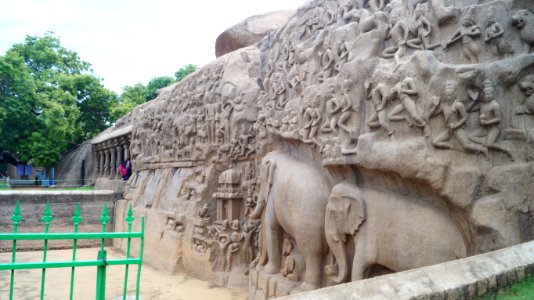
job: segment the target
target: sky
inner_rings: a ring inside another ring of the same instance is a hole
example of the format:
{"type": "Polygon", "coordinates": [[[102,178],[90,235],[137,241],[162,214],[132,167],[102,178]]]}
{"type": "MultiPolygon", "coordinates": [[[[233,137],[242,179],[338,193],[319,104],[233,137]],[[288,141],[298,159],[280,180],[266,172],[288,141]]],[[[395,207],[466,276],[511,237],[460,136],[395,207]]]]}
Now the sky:
{"type": "Polygon", "coordinates": [[[194,64],[200,67],[215,59],[215,41],[219,34],[228,28],[250,16],[285,9],[296,9],[304,0],[66,0],[0,0],[0,55],[4,54],[13,44],[22,43],[27,35],[43,36],[45,32],[52,31],[60,40],[63,47],[78,53],[81,59],[90,63],[96,76],[103,79],[104,86],[120,94],[124,86],[130,86],[140,83],[146,85],[150,79],[160,76],[173,76],[176,71],[186,64],[194,64]]]}

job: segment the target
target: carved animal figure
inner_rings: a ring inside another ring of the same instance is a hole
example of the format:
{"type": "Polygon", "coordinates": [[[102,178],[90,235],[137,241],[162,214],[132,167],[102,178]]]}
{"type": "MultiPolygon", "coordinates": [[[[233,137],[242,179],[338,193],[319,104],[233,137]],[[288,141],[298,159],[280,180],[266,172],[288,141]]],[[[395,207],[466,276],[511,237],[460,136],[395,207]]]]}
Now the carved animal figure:
{"type": "MultiPolygon", "coordinates": [[[[280,152],[271,152],[265,156],[262,161],[259,180],[261,184],[257,206],[248,218],[257,219],[261,214],[262,220],[263,240],[262,253],[267,255],[268,261],[264,269],[264,273],[271,274],[280,273],[282,244],[281,237],[282,230],[295,239],[296,245],[305,260],[305,272],[302,285],[296,288],[293,292],[316,289],[320,286],[322,271],[322,258],[326,253],[326,243],[324,233],[324,214],[331,186],[324,170],[280,152]]],[[[260,257],[258,265],[262,266],[265,262],[260,257]]]]}
{"type": "Polygon", "coordinates": [[[512,17],[512,25],[520,30],[520,35],[521,39],[527,46],[527,53],[532,51],[534,48],[531,48],[532,45],[534,45],[534,14],[528,10],[523,9],[517,11],[512,17]]]}
{"type": "Polygon", "coordinates": [[[352,281],[364,279],[371,268],[380,266],[396,272],[425,266],[466,257],[466,247],[461,233],[456,225],[446,213],[429,204],[418,203],[398,194],[389,193],[368,189],[363,189],[349,182],[343,182],[334,186],[326,209],[325,230],[327,242],[335,258],[336,263],[325,267],[326,274],[330,276],[335,283],[340,283],[346,281],[349,260],[346,253],[345,245],[348,235],[354,235],[354,257],[352,267],[352,281]]]}

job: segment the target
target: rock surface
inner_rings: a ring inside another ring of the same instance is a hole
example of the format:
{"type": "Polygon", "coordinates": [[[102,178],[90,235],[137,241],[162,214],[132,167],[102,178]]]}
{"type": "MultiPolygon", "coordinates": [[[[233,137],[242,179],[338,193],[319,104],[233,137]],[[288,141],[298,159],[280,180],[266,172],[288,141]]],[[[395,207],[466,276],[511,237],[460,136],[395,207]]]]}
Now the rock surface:
{"type": "MultiPolygon", "coordinates": [[[[307,1],[286,23],[255,46],[243,48],[220,57],[133,112],[130,153],[134,171],[125,189],[123,209],[115,210],[122,218],[129,203],[133,204],[135,215],[146,215],[146,260],[167,271],[183,270],[190,275],[222,285],[249,287],[250,298],[272,297],[415,268],[502,248],[534,239],[534,191],[532,187],[534,158],[534,114],[530,108],[534,91],[534,54],[530,54],[522,23],[512,17],[530,4],[523,0],[497,1],[460,0],[454,1],[318,1],[307,1]],[[276,291],[270,288],[269,282],[276,282],[276,291]]],[[[522,11],[526,23],[532,12],[522,11]]]]}
{"type": "Polygon", "coordinates": [[[226,30],[217,37],[215,44],[215,53],[216,57],[219,57],[233,51],[249,46],[253,45],[274,30],[284,24],[295,11],[293,10],[282,10],[260,15],[256,15],[248,18],[226,30]]]}

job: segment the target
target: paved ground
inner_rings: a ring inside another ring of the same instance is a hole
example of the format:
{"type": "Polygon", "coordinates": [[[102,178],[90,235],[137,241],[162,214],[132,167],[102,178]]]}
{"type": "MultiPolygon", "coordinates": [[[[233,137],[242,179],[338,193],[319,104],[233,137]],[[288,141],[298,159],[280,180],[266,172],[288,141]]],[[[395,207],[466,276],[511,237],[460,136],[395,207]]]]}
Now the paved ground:
{"type": "MultiPolygon", "coordinates": [[[[145,264],[143,264],[140,294],[144,300],[155,299],[175,300],[186,299],[205,299],[230,300],[247,299],[247,292],[243,290],[224,288],[183,275],[169,275],[159,271],[145,264]]],[[[41,275],[41,270],[28,271],[22,270],[15,272],[15,293],[13,298],[19,300],[39,299],[41,275]]],[[[70,269],[47,269],[46,278],[45,299],[58,300],[69,298],[70,269]]],[[[76,268],[75,289],[75,300],[95,299],[96,267],[76,268]]],[[[106,295],[108,299],[115,299],[122,296],[124,273],[124,266],[113,266],[108,268],[106,295]]],[[[0,276],[0,300],[9,299],[9,271],[1,271],[0,276]]],[[[56,261],[71,260],[72,250],[55,250],[48,253],[47,261],[56,261]]],[[[42,252],[18,252],[16,261],[38,261],[42,259],[42,252]]],[[[98,249],[94,248],[78,249],[77,259],[96,259],[98,249]]],[[[128,295],[134,295],[137,266],[131,266],[129,278],[128,295]]],[[[11,253],[0,253],[0,263],[10,262],[11,253]]],[[[109,248],[108,257],[118,258],[123,255],[119,252],[109,248]]]]}

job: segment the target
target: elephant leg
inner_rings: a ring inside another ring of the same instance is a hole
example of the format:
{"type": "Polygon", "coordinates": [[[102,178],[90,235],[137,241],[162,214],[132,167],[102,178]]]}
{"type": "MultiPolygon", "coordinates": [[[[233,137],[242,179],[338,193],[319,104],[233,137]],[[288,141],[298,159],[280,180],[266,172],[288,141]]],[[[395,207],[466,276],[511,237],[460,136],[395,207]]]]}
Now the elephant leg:
{"type": "Polygon", "coordinates": [[[352,274],[351,280],[353,281],[360,280],[364,279],[367,268],[377,260],[375,248],[367,243],[368,239],[366,239],[366,232],[361,232],[355,236],[355,252],[353,261],[352,274]]]}
{"type": "Polygon", "coordinates": [[[301,247],[301,251],[305,259],[306,270],[304,275],[303,282],[299,287],[293,289],[291,293],[295,293],[317,289],[320,285],[321,276],[323,268],[322,267],[322,241],[304,241],[299,245],[304,245],[301,247]]]}
{"type": "Polygon", "coordinates": [[[264,270],[265,273],[270,274],[274,274],[280,272],[281,258],[281,254],[280,231],[280,227],[275,218],[273,213],[272,218],[268,218],[269,214],[266,214],[265,222],[266,220],[265,229],[265,241],[267,248],[268,262],[264,270]]]}

